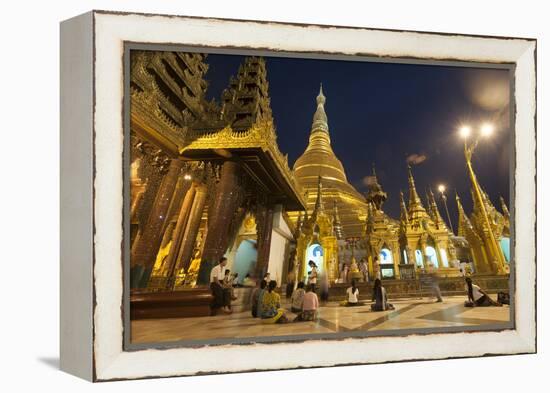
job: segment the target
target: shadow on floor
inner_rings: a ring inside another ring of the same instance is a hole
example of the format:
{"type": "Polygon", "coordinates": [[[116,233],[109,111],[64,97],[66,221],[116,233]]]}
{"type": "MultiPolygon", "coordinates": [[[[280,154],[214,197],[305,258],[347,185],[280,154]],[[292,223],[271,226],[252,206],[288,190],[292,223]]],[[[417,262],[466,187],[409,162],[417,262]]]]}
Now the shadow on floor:
{"type": "Polygon", "coordinates": [[[59,357],[41,357],[37,359],[37,360],[47,366],[54,369],[59,370],[60,366],[60,361],[59,357]]]}

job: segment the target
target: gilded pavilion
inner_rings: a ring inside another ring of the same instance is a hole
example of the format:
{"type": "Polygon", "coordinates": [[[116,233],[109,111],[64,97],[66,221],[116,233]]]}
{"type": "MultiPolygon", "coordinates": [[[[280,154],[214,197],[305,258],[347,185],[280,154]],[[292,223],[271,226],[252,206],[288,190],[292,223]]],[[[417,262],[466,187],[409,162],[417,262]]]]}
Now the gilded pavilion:
{"type": "Polygon", "coordinates": [[[269,99],[265,63],[262,58],[247,57],[221,96],[221,104],[205,100],[207,83],[204,77],[208,67],[203,54],[174,52],[133,51],[131,55],[130,176],[130,280],[132,289],[169,290],[208,283],[210,270],[222,256],[232,257],[231,251],[248,244],[252,250],[244,266],[236,266],[232,259],[228,268],[261,277],[266,271],[277,271],[275,278],[280,282],[286,273],[283,269],[290,254],[290,243],[294,240],[291,223],[285,212],[305,210],[303,196],[288,166],[287,159],[279,150],[269,99]]]}
{"type": "Polygon", "coordinates": [[[449,230],[440,214],[433,193],[429,192],[424,203],[418,195],[412,171],[408,168],[408,205],[400,194],[401,216],[394,220],[382,210],[387,197],[373,169],[373,179],[366,194],[361,194],[348,181],[344,167],[333,151],[325,105],[327,100],[321,87],[318,95],[307,148],[290,169],[286,156],[279,150],[275,125],[271,109],[265,59],[247,56],[217,102],[206,100],[208,65],[204,54],[175,52],[132,51],[130,77],[131,105],[130,109],[129,172],[126,180],[129,191],[130,282],[132,290],[172,290],[208,284],[210,270],[222,256],[228,257],[230,271],[259,278],[267,272],[281,284],[291,272],[301,278],[306,276],[308,260],[314,260],[331,281],[339,279],[344,266],[357,270],[357,263],[364,260],[370,277],[380,275],[384,278],[413,278],[417,270],[434,270],[445,275],[458,275],[457,258],[470,259],[477,273],[503,273],[502,266],[495,265],[495,247],[487,248],[488,232],[504,244],[510,236],[509,212],[502,200],[502,214],[496,210],[485,193],[474,199],[473,214],[468,218],[458,198],[459,226],[457,237],[449,230]]]}

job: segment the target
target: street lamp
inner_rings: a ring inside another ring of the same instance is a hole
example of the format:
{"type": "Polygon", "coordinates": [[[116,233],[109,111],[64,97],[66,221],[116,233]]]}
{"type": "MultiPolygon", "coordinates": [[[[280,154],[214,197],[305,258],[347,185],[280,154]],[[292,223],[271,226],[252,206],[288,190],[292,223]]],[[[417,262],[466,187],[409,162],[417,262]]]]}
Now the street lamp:
{"type": "Polygon", "coordinates": [[[464,138],[468,138],[470,136],[471,132],[471,128],[468,126],[461,126],[459,130],[460,135],[464,138]]]}
{"type": "Polygon", "coordinates": [[[454,235],[454,231],[447,204],[447,197],[445,193],[446,189],[445,185],[441,184],[438,187],[438,191],[440,192],[442,200],[443,200],[447,216],[447,217],[451,231],[454,235]]]}
{"type": "MultiPolygon", "coordinates": [[[[471,128],[468,126],[462,126],[459,130],[459,134],[464,140],[464,153],[469,174],[473,187],[476,198],[478,199],[481,210],[489,235],[489,245],[497,264],[496,268],[497,272],[503,272],[505,263],[504,257],[496,240],[488,215],[478,182],[472,167],[471,159],[474,151],[479,142],[479,136],[475,139],[473,143],[468,144],[468,139],[471,133],[471,128]]],[[[491,136],[494,131],[494,127],[491,123],[486,123],[481,126],[480,131],[481,136],[486,138],[491,136]]]]}

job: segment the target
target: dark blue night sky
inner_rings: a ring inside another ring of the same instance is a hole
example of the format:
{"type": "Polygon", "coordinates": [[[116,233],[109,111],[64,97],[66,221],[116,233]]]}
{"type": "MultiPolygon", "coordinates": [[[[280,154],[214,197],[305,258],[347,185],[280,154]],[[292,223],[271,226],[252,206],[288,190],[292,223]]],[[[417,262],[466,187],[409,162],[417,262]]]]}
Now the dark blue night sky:
{"type": "MultiPolygon", "coordinates": [[[[457,133],[458,126],[467,123],[474,127],[491,120],[496,126],[496,131],[490,140],[481,140],[473,160],[478,179],[496,206],[500,209],[499,196],[509,199],[509,178],[510,138],[508,107],[508,70],[348,61],[302,59],[267,57],[267,75],[272,108],[281,151],[288,154],[290,167],[307,146],[317,96],[321,81],[327,101],[325,107],[328,118],[333,149],[345,168],[349,182],[362,192],[367,190],[363,179],[371,173],[372,162],[376,165],[378,178],[389,197],[383,209],[394,218],[399,218],[399,189],[407,195],[408,188],[406,167],[407,157],[414,155],[425,157],[424,161],[413,166],[417,189],[423,199],[428,186],[435,192],[438,184],[445,183],[449,192],[449,208],[455,229],[457,216],[453,190],[457,190],[467,211],[471,211],[470,183],[466,172],[462,141],[457,133]]],[[[231,75],[236,75],[242,56],[222,55],[209,55],[206,60],[210,67],[206,77],[210,84],[207,96],[218,100],[231,75]]],[[[444,210],[440,203],[440,213],[444,215],[444,210]]]]}

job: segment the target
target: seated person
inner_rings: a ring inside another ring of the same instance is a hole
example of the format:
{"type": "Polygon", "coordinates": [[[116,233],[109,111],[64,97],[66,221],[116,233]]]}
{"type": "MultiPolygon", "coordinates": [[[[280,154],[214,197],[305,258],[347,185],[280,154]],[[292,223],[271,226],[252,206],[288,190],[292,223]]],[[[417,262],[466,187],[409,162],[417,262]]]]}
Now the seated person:
{"type": "Polygon", "coordinates": [[[342,304],[342,305],[347,306],[356,306],[365,304],[363,302],[359,302],[358,295],[359,297],[359,290],[356,286],[356,282],[353,278],[351,285],[352,283],[351,287],[347,288],[346,293],[346,299],[342,304]]]}
{"type": "Polygon", "coordinates": [[[224,289],[228,289],[230,292],[230,296],[231,300],[236,300],[237,298],[234,294],[233,286],[233,282],[232,278],[230,274],[230,270],[226,268],[222,285],[224,289]]]}
{"type": "Polygon", "coordinates": [[[471,306],[476,306],[480,307],[495,306],[499,307],[503,305],[502,304],[491,299],[488,294],[483,291],[478,285],[472,283],[471,277],[466,277],[465,281],[468,295],[468,300],[464,305],[471,306]]]}
{"type": "Polygon", "coordinates": [[[375,279],[373,291],[372,300],[375,303],[371,305],[371,311],[378,311],[393,310],[394,306],[387,302],[386,289],[381,285],[381,281],[378,277],[377,279],[375,279]]]}
{"type": "Polygon", "coordinates": [[[300,281],[297,285],[297,289],[293,291],[292,295],[291,296],[291,310],[293,313],[300,314],[302,311],[303,301],[305,293],[304,286],[304,282],[300,281]]]}
{"type": "Polygon", "coordinates": [[[212,292],[213,297],[213,301],[211,307],[214,316],[216,312],[219,308],[220,309],[227,313],[231,313],[231,301],[230,297],[231,293],[229,288],[224,287],[224,281],[225,277],[224,273],[224,269],[227,263],[227,258],[223,257],[219,259],[219,264],[214,267],[210,273],[210,288],[212,292]]]}
{"type": "Polygon", "coordinates": [[[255,280],[252,279],[250,274],[248,272],[243,280],[243,284],[241,284],[245,287],[255,287],[256,285],[256,284],[255,280]]]}
{"type": "Polygon", "coordinates": [[[319,306],[319,301],[317,295],[314,291],[314,284],[309,284],[307,287],[306,292],[303,299],[302,312],[300,319],[304,321],[314,321],[316,318],[317,310],[319,306]]]}
{"type": "Polygon", "coordinates": [[[232,278],[232,286],[235,288],[241,287],[244,285],[240,284],[239,279],[238,273],[234,273],[233,277],[232,278]]]}
{"type": "Polygon", "coordinates": [[[252,315],[254,318],[259,317],[258,313],[261,306],[261,302],[263,298],[263,295],[265,291],[267,286],[267,282],[263,279],[260,283],[260,285],[253,290],[251,296],[251,311],[252,315]]]}
{"type": "Polygon", "coordinates": [[[267,290],[263,294],[261,302],[261,308],[260,315],[262,322],[267,323],[286,323],[287,319],[284,314],[284,309],[280,308],[280,295],[274,291],[277,285],[276,280],[272,280],[268,283],[267,290]]]}

